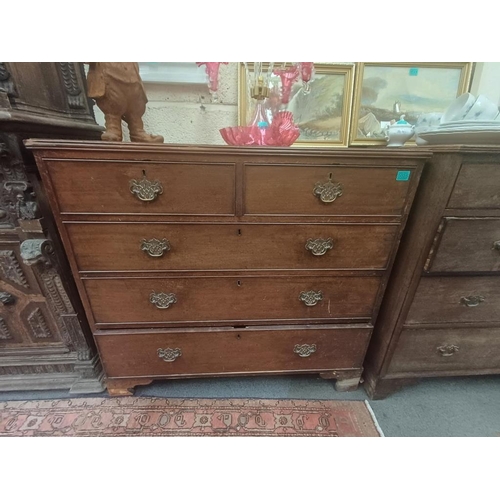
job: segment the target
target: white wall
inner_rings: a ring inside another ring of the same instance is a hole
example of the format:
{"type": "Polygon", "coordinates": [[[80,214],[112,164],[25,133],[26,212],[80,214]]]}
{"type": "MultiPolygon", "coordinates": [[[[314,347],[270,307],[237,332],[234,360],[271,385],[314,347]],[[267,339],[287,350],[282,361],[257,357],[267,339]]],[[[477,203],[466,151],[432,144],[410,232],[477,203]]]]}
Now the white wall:
{"type": "MultiPolygon", "coordinates": [[[[143,118],[147,132],[164,135],[165,143],[206,144],[224,144],[218,129],[237,125],[238,103],[238,63],[232,63],[220,66],[219,81],[219,103],[212,103],[207,85],[191,85],[157,84],[145,83],[148,99],[147,110],[143,118]]],[[[477,63],[470,91],[475,95],[483,94],[496,102],[500,105],[500,63],[477,63]]],[[[99,124],[104,124],[104,117],[98,108],[94,107],[96,119],[99,124]]],[[[124,128],[124,136],[128,141],[128,136],[124,128]]]]}
{"type": "Polygon", "coordinates": [[[475,67],[475,71],[471,87],[471,93],[476,96],[482,94],[495,102],[500,106],[500,63],[496,62],[478,62],[475,67]]]}

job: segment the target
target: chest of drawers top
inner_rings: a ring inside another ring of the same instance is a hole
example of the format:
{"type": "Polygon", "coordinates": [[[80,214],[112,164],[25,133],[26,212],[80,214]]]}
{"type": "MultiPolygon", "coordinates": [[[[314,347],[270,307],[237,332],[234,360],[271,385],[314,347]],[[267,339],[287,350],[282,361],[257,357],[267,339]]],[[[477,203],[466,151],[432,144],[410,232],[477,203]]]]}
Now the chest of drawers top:
{"type": "Polygon", "coordinates": [[[109,217],[128,215],[175,218],[210,217],[223,220],[233,217],[248,219],[290,217],[306,218],[309,222],[315,218],[329,218],[376,222],[379,217],[384,222],[397,221],[405,214],[412,187],[416,186],[420,168],[431,153],[415,148],[397,151],[378,148],[347,150],[311,148],[236,148],[224,146],[141,145],[112,143],[30,140],[26,145],[34,150],[44,178],[63,218],[84,214],[109,217]]]}

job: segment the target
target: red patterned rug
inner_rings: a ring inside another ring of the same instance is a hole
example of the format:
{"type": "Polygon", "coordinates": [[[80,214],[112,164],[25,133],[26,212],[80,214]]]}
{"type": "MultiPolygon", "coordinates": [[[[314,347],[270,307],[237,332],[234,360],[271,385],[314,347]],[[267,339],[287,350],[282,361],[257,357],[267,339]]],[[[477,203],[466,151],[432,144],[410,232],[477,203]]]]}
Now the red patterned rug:
{"type": "Polygon", "coordinates": [[[124,397],[120,398],[83,398],[74,399],[0,402],[0,436],[294,436],[349,437],[382,436],[368,403],[359,401],[230,399],[172,399],[141,397],[124,397]]]}

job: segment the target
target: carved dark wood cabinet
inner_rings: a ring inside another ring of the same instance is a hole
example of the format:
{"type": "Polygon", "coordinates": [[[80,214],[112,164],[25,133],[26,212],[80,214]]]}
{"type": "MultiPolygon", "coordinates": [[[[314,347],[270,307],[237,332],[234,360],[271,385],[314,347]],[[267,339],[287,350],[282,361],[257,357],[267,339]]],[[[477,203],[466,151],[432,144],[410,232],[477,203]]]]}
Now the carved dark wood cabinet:
{"type": "Polygon", "coordinates": [[[252,374],[315,373],[336,380],[337,390],[357,389],[369,339],[425,160],[431,153],[420,150],[368,149],[362,150],[247,148],[57,141],[28,141],[28,148],[33,149],[104,366],[110,395],[125,395],[136,385],[149,383],[154,379],[252,374]]]}
{"type": "Polygon", "coordinates": [[[103,391],[101,366],[96,351],[53,219],[32,155],[24,147],[23,140],[31,137],[74,138],[98,138],[101,130],[96,124],[86,96],[81,63],[0,63],[0,391],[56,388],[63,389],[69,388],[72,393],[103,391]]]}
{"type": "Polygon", "coordinates": [[[426,166],[394,267],[365,363],[365,387],[371,397],[382,398],[406,384],[415,382],[424,377],[490,374],[500,374],[500,148],[483,146],[432,147],[433,156],[426,166]]]}

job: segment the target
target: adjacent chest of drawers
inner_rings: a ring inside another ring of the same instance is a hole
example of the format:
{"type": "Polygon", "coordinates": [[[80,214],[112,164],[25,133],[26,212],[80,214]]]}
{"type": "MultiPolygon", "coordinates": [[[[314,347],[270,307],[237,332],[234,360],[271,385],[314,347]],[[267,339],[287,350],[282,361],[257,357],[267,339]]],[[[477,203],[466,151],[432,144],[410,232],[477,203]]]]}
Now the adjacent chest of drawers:
{"type": "Polygon", "coordinates": [[[366,363],[365,386],[372,397],[383,398],[401,386],[424,377],[485,374],[500,373],[500,147],[433,147],[433,157],[426,167],[400,248],[376,326],[366,363]]]}
{"type": "Polygon", "coordinates": [[[362,372],[363,361],[402,231],[416,190],[423,165],[430,153],[418,151],[244,148],[31,141],[57,222],[106,372],[110,394],[128,394],[134,386],[165,378],[250,374],[317,373],[336,380],[338,390],[356,389],[362,372]]]}

